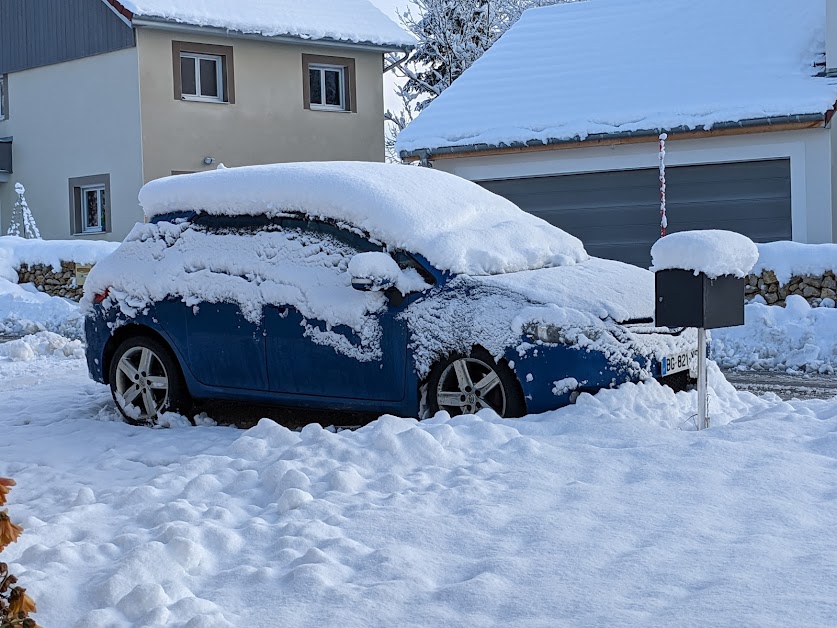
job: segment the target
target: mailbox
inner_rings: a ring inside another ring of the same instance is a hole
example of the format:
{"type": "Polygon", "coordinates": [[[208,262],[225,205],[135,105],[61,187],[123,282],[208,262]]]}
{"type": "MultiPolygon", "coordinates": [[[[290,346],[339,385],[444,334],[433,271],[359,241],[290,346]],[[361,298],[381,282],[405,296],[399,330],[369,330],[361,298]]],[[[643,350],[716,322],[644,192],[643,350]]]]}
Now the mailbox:
{"type": "Polygon", "coordinates": [[[702,273],[696,274],[692,271],[675,269],[655,272],[656,305],[655,312],[655,325],[669,327],[685,327],[711,329],[744,325],[744,307],[745,279],[729,275],[724,275],[713,279],[702,273]]]}

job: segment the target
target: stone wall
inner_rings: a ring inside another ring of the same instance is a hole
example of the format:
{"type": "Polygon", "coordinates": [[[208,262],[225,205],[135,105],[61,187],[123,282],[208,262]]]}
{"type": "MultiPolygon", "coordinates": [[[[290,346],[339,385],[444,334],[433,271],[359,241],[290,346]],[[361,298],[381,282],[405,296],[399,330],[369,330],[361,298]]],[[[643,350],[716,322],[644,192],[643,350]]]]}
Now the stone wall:
{"type": "Polygon", "coordinates": [[[825,299],[831,299],[824,304],[834,307],[837,296],[837,278],[834,271],[829,271],[819,276],[793,276],[788,284],[781,284],[773,271],[765,270],[760,274],[748,276],[745,292],[746,300],[750,301],[759,295],[770,305],[777,305],[784,306],[789,295],[798,295],[803,297],[814,307],[822,305],[825,299]]]}
{"type": "Polygon", "coordinates": [[[23,263],[18,270],[19,283],[33,283],[38,290],[52,296],[65,297],[79,302],[83,293],[83,288],[76,286],[74,262],[61,262],[61,271],[56,273],[51,265],[37,264],[30,266],[23,263]]]}

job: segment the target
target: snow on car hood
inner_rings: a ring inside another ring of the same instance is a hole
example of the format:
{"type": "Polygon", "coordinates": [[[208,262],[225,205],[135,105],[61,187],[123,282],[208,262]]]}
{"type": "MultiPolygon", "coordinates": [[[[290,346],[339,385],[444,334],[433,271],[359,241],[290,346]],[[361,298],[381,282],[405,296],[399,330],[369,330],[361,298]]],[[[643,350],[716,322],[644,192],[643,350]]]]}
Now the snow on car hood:
{"type": "Polygon", "coordinates": [[[463,178],[431,169],[388,164],[356,162],[320,162],[283,164],[223,169],[161,179],[149,183],[140,192],[139,199],[148,218],[179,211],[196,211],[217,215],[278,215],[291,212],[348,223],[389,246],[420,254],[439,270],[468,275],[487,275],[574,264],[587,260],[588,256],[580,240],[543,220],[525,212],[509,201],[463,178]]]}
{"type": "Polygon", "coordinates": [[[655,293],[654,274],[644,269],[620,262],[591,257],[586,261],[575,265],[540,269],[509,274],[475,278],[478,282],[519,294],[534,304],[555,305],[591,314],[601,319],[610,318],[617,322],[649,318],[653,318],[655,293]]]}

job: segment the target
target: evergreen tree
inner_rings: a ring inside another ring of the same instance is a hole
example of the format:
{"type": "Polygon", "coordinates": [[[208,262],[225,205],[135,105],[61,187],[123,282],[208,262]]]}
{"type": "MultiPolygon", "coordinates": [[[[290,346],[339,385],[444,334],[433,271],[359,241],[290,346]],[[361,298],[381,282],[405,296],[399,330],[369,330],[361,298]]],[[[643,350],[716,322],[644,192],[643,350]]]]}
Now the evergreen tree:
{"type": "Polygon", "coordinates": [[[387,135],[387,147],[390,158],[394,158],[394,146],[398,133],[412,121],[414,114],[423,110],[491,47],[520,17],[525,9],[575,0],[409,0],[413,6],[399,16],[402,26],[417,37],[418,44],[406,60],[399,60],[395,54],[388,57],[393,72],[405,81],[395,90],[402,102],[402,113],[386,112],[385,118],[390,124],[387,135]]]}

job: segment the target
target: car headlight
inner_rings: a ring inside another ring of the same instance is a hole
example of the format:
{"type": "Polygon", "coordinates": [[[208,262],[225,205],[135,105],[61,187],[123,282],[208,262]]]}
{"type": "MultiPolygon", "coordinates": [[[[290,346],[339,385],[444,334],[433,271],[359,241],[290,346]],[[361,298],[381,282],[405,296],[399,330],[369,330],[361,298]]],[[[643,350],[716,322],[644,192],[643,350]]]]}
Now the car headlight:
{"type": "Polygon", "coordinates": [[[567,339],[562,329],[554,325],[535,322],[531,322],[525,326],[523,330],[525,335],[529,338],[533,340],[554,344],[559,344],[564,343],[567,339]]]}
{"type": "Polygon", "coordinates": [[[582,336],[591,341],[599,340],[606,332],[605,330],[596,328],[577,328],[565,329],[552,324],[548,324],[540,322],[532,322],[523,327],[523,331],[526,336],[533,340],[551,344],[577,344],[582,336]]]}

